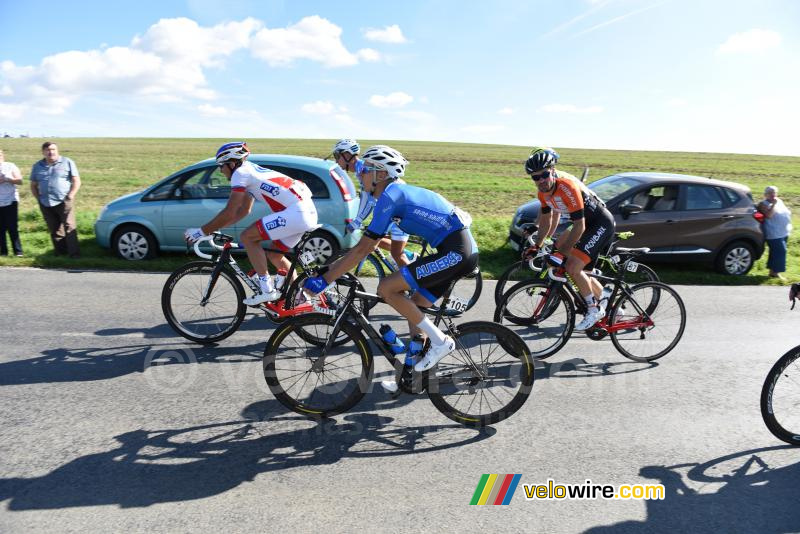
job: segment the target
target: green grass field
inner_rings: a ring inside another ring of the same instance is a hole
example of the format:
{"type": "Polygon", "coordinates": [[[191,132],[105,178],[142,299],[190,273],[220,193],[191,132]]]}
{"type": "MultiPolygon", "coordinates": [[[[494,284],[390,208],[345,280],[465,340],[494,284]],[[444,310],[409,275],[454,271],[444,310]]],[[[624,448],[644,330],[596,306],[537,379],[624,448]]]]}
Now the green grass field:
{"type": "MultiPolygon", "coordinates": [[[[0,265],[169,271],[190,259],[185,254],[164,253],[152,261],[132,262],[116,259],[109,250],[100,248],[94,241],[93,223],[103,205],[121,195],[142,189],[182,167],[208,157],[227,139],[124,139],[96,138],[56,139],[62,154],[73,159],[79,168],[83,184],[77,199],[79,232],[83,258],[76,260],[53,256],[48,233],[27,181],[31,165],[41,157],[40,147],[43,139],[7,139],[0,140],[7,161],[15,162],[22,170],[25,181],[20,189],[20,226],[25,258],[0,257],[0,265]]],[[[534,187],[521,168],[529,150],[517,146],[395,141],[381,140],[403,152],[410,162],[406,176],[408,182],[437,191],[472,214],[475,222],[474,233],[481,249],[481,266],[487,278],[495,277],[518,256],[505,244],[511,217],[518,206],[535,195],[534,187]]],[[[633,171],[673,172],[705,176],[742,183],[750,186],[757,201],[766,185],[778,185],[781,196],[795,214],[800,215],[800,158],[752,155],[604,150],[557,148],[561,156],[559,168],[579,176],[586,165],[590,168],[589,181],[618,172],[633,171]]],[[[747,277],[727,277],[713,273],[710,268],[697,265],[655,265],[656,270],[665,281],[677,283],[748,284],[778,283],[766,277],[766,253],[747,277]]],[[[255,153],[284,153],[322,157],[328,153],[334,140],[250,139],[248,144],[255,153]]],[[[795,217],[795,230],[790,238],[787,277],[793,281],[800,280],[800,217],[795,217]]],[[[372,140],[360,140],[363,146],[378,143],[372,140]]]]}

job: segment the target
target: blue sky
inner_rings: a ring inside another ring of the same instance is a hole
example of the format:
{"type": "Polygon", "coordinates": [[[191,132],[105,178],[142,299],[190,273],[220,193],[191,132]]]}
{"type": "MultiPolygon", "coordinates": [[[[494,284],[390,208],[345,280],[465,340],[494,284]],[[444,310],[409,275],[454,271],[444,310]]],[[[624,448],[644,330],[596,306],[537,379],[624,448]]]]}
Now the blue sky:
{"type": "Polygon", "coordinates": [[[253,138],[257,137],[406,139],[593,148],[676,150],[800,155],[797,130],[800,125],[800,2],[789,0],[596,0],[498,1],[314,2],[189,0],[184,2],[0,2],[0,132],[41,136],[145,136],[253,138]]]}

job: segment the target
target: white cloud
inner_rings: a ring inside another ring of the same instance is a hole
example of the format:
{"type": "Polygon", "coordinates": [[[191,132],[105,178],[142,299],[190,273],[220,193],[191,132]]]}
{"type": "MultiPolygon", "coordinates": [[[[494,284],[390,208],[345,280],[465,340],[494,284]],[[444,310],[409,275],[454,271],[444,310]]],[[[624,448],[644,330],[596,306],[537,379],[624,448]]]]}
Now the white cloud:
{"type": "Polygon", "coordinates": [[[374,106],[380,108],[399,108],[405,106],[413,101],[413,97],[403,92],[394,92],[387,95],[375,95],[371,96],[369,103],[374,106]]]}
{"type": "Polygon", "coordinates": [[[216,106],[209,104],[202,104],[197,107],[198,111],[205,117],[215,118],[216,117],[221,117],[230,115],[230,111],[226,108],[222,106],[216,106]]]}
{"type": "Polygon", "coordinates": [[[187,98],[209,100],[216,97],[216,93],[208,87],[203,67],[220,67],[225,57],[246,46],[252,33],[261,26],[260,22],[249,18],[239,22],[230,22],[206,28],[189,19],[178,18],[161,20],[149,28],[142,37],[135,36],[128,47],[118,46],[108,47],[97,50],[63,52],[44,57],[39,66],[18,66],[6,60],[0,66],[0,75],[18,103],[28,104],[27,108],[50,114],[62,114],[75,100],[87,94],[108,93],[118,96],[123,95],[143,96],[159,101],[175,102],[187,98]]]}
{"type": "Polygon", "coordinates": [[[20,104],[8,104],[0,103],[0,119],[5,120],[14,120],[18,119],[23,116],[27,108],[27,106],[20,104]]]}
{"type": "Polygon", "coordinates": [[[376,62],[381,61],[382,57],[380,53],[373,49],[368,48],[364,48],[359,50],[356,54],[358,58],[366,62],[376,62]]]}
{"type": "Polygon", "coordinates": [[[367,40],[387,43],[398,44],[406,43],[407,41],[402,32],[399,25],[394,25],[388,26],[382,29],[373,29],[371,28],[364,30],[363,34],[367,40]]]}
{"type": "Polygon", "coordinates": [[[301,106],[301,110],[305,113],[323,115],[329,115],[335,111],[335,107],[333,103],[329,101],[314,101],[316,102],[307,103],[301,106]]]}
{"type": "Polygon", "coordinates": [[[341,40],[342,29],[326,19],[315,15],[303,18],[296,24],[286,28],[272,29],[264,28],[257,32],[252,41],[250,48],[253,55],[265,61],[272,66],[287,66],[299,59],[305,59],[318,62],[327,67],[340,67],[356,65],[359,57],[346,49],[341,40]]]}
{"type": "Polygon", "coordinates": [[[551,104],[540,107],[539,111],[550,113],[598,113],[603,111],[603,107],[599,106],[588,106],[582,108],[572,104],[551,104]]]}
{"type": "Polygon", "coordinates": [[[501,115],[510,115],[514,114],[514,109],[509,107],[505,107],[500,109],[497,113],[501,115]]]}
{"type": "Polygon", "coordinates": [[[687,101],[685,99],[679,98],[672,98],[667,101],[667,105],[671,107],[683,107],[687,105],[687,101]]]}
{"type": "Polygon", "coordinates": [[[781,35],[777,32],[770,30],[756,29],[752,29],[747,31],[735,34],[731,36],[723,43],[718,47],[717,52],[722,54],[729,53],[740,53],[761,52],[769,49],[778,47],[781,42],[781,35]]]}
{"type": "Polygon", "coordinates": [[[504,126],[495,124],[478,124],[476,125],[469,125],[461,128],[461,131],[468,133],[475,134],[488,134],[495,133],[504,129],[504,126]]]}

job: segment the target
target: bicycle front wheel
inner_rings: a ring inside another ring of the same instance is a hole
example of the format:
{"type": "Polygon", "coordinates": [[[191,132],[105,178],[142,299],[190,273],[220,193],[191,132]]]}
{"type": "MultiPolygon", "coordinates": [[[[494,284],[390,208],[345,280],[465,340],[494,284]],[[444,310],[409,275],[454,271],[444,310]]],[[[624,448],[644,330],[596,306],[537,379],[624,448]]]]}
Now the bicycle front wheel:
{"type": "Polygon", "coordinates": [[[246,307],[243,302],[245,295],[240,283],[226,268],[221,271],[216,279],[212,282],[212,273],[216,264],[209,261],[196,261],[187,264],[174,271],[168,278],[163,288],[161,300],[162,310],[167,321],[178,334],[191,341],[199,343],[212,343],[225,339],[238,329],[246,314],[246,307]]]}
{"type": "Polygon", "coordinates": [[[508,328],[488,321],[476,321],[459,325],[455,334],[456,350],[441,360],[428,376],[428,395],[435,407],[447,417],[468,427],[481,427],[499,422],[509,417],[521,408],[531,393],[534,377],[534,364],[530,353],[522,339],[508,328]]]}
{"type": "Polygon", "coordinates": [[[767,375],[761,392],[761,409],[762,417],[767,427],[774,436],[783,441],[792,445],[800,446],[800,345],[792,349],[781,357],[773,366],[767,375]]]}
{"type": "Polygon", "coordinates": [[[291,318],[276,329],[267,343],[263,360],[263,368],[265,379],[270,390],[279,402],[292,411],[314,418],[322,418],[345,412],[359,402],[367,391],[372,377],[373,359],[366,340],[358,327],[345,321],[341,323],[340,336],[344,336],[346,342],[338,343],[325,352],[324,345],[308,342],[309,332],[315,339],[327,339],[331,337],[335,318],[320,314],[307,314],[291,318]]]}
{"type": "Polygon", "coordinates": [[[516,283],[520,281],[532,279],[537,279],[541,277],[541,273],[533,271],[529,266],[528,261],[517,261],[509,266],[499,277],[496,284],[494,296],[496,305],[499,305],[506,290],[516,283]]]}
{"type": "Polygon", "coordinates": [[[495,310],[494,322],[507,325],[525,341],[535,359],[543,359],[553,355],[565,345],[573,332],[575,317],[575,309],[571,298],[563,287],[556,289],[547,282],[535,280],[519,282],[507,291],[502,300],[495,310]]]}
{"type": "Polygon", "coordinates": [[[624,356],[635,361],[653,361],[669,353],[681,339],[686,323],[686,313],[684,304],[677,292],[668,285],[658,282],[645,282],[631,287],[631,295],[623,294],[615,303],[608,317],[608,328],[613,345],[624,356]]]}

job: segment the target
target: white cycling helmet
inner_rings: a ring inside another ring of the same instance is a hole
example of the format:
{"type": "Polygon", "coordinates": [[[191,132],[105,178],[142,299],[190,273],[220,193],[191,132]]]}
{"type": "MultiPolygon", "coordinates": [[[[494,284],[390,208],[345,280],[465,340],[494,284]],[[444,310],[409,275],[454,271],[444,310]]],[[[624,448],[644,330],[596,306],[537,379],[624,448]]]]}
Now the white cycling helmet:
{"type": "Polygon", "coordinates": [[[218,166],[229,161],[239,161],[243,160],[248,156],[250,152],[247,146],[246,142],[231,142],[223,145],[219,148],[216,154],[216,162],[218,166]]]}
{"type": "Polygon", "coordinates": [[[387,172],[390,179],[397,179],[404,175],[405,168],[408,162],[399,151],[385,145],[376,145],[368,148],[362,156],[362,160],[365,165],[374,167],[387,172]]]}
{"type": "Polygon", "coordinates": [[[340,153],[344,151],[348,152],[353,155],[357,155],[360,151],[360,145],[356,140],[347,138],[345,139],[340,139],[334,146],[332,150],[332,154],[336,157],[340,153]]]}

